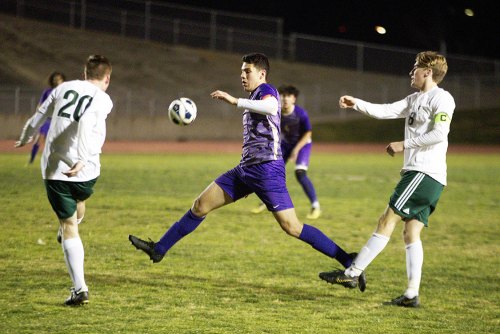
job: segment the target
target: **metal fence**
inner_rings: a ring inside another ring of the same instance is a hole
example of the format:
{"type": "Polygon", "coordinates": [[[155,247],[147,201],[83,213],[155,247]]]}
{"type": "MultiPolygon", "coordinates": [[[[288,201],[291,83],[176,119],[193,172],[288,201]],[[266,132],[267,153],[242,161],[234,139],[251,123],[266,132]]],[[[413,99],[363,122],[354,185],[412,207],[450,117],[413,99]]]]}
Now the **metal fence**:
{"type": "MultiPolygon", "coordinates": [[[[294,33],[287,36],[283,34],[283,19],[279,18],[251,15],[144,0],[101,1],[97,0],[1,0],[0,11],[10,13],[22,17],[33,18],[67,25],[84,30],[100,31],[173,44],[179,44],[222,51],[241,53],[252,51],[257,49],[273,58],[304,62],[371,72],[386,73],[398,75],[408,70],[408,64],[412,64],[415,54],[420,50],[415,50],[294,33]]],[[[455,73],[470,76],[491,76],[498,80],[500,76],[500,61],[448,54],[447,58],[455,73]]]]}
{"type": "MultiPolygon", "coordinates": [[[[98,31],[147,40],[241,54],[257,50],[266,54],[272,58],[348,69],[363,73],[379,73],[400,76],[407,73],[418,50],[414,50],[293,33],[289,35],[283,34],[283,19],[204,9],[161,2],[137,0],[1,0],[0,11],[23,17],[49,21],[84,30],[98,31]]],[[[453,72],[448,75],[443,87],[451,90],[461,108],[499,107],[500,102],[497,97],[500,85],[500,61],[481,59],[448,54],[447,59],[453,72]]],[[[38,99],[38,92],[32,92],[28,89],[0,87],[0,100],[12,102],[14,112],[21,110],[32,110],[38,99]]],[[[329,90],[319,85],[303,88],[304,96],[313,96],[306,101],[302,101],[311,113],[321,115],[325,105],[331,105],[331,94],[337,96],[342,92],[329,90]]],[[[397,84],[388,85],[382,82],[379,87],[367,87],[362,81],[349,89],[352,94],[369,97],[373,94],[377,95],[374,100],[385,102],[393,97],[388,91],[398,91],[397,84]]],[[[126,113],[128,95],[126,93],[120,100],[126,113]]],[[[154,113],[154,106],[147,104],[142,110],[150,110],[154,113]]],[[[407,87],[407,76],[401,77],[407,87]]]]}

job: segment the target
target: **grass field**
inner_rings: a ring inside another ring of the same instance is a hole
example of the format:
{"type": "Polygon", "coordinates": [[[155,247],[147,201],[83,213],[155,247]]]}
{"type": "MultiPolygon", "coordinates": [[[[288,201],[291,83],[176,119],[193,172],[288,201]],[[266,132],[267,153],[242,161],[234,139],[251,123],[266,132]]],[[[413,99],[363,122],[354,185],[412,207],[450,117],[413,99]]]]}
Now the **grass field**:
{"type": "MultiPolygon", "coordinates": [[[[108,154],[103,156],[103,172],[92,197],[87,203],[87,214],[80,230],[86,253],[85,266],[87,283],[90,288],[90,304],[79,308],[65,308],[62,303],[69,293],[70,281],[66,270],[60,245],[56,241],[57,223],[46,198],[38,166],[25,167],[25,154],[0,154],[0,333],[397,333],[496,333],[500,331],[499,247],[500,159],[499,155],[449,154],[449,183],[423,237],[425,255],[420,309],[404,309],[381,305],[386,301],[401,294],[406,286],[405,254],[399,226],[385,250],[367,270],[368,287],[365,293],[326,284],[318,278],[318,272],[338,267],[337,263],[299,241],[285,235],[269,214],[254,215],[247,212],[259,202],[253,196],[212,213],[197,230],[173,247],[161,263],[153,265],[144,254],[132,248],[127,239],[129,233],[156,239],[188,209],[196,195],[217,176],[239,162],[238,154],[190,154],[132,155],[108,154]]],[[[348,251],[358,251],[370,235],[397,180],[402,158],[391,158],[382,154],[315,154],[309,172],[316,185],[324,213],[314,224],[348,251]]],[[[308,212],[307,201],[289,169],[289,188],[300,218],[308,212]]]]}

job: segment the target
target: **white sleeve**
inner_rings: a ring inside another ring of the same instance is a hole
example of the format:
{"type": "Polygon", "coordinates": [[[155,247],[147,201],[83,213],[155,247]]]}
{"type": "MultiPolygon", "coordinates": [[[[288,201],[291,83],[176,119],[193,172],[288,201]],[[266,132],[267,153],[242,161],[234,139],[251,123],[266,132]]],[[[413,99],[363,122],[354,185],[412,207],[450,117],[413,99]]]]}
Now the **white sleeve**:
{"type": "Polygon", "coordinates": [[[273,95],[273,97],[262,99],[264,100],[254,100],[239,98],[237,104],[237,108],[247,109],[252,112],[264,115],[277,115],[278,110],[279,108],[279,104],[276,98],[273,95]]]}
{"type": "Polygon", "coordinates": [[[437,98],[434,107],[436,112],[433,116],[433,126],[430,131],[414,138],[406,139],[404,143],[404,148],[413,148],[434,145],[447,140],[448,135],[455,106],[455,102],[450,94],[444,94],[437,98]]]}
{"type": "Polygon", "coordinates": [[[364,101],[360,99],[356,98],[355,101],[354,109],[364,114],[374,118],[381,119],[391,119],[402,118],[406,117],[406,115],[408,108],[408,102],[406,98],[396,102],[388,104],[375,104],[364,101]]]}
{"type": "Polygon", "coordinates": [[[77,149],[78,161],[81,161],[85,166],[90,159],[93,149],[92,144],[94,143],[93,136],[93,128],[96,123],[97,114],[93,113],[85,113],[80,119],[78,123],[78,134],[77,132],[78,145],[77,149]]]}
{"type": "Polygon", "coordinates": [[[26,122],[24,126],[19,140],[23,145],[30,141],[33,136],[44,123],[50,115],[52,110],[53,110],[54,106],[51,102],[53,101],[53,97],[52,99],[47,98],[47,99],[42,105],[38,107],[34,115],[26,122]]]}
{"type": "Polygon", "coordinates": [[[412,148],[428,146],[436,144],[446,140],[450,129],[449,122],[448,124],[442,123],[435,123],[432,130],[424,134],[414,138],[406,139],[404,142],[404,147],[410,149],[412,148]]]}

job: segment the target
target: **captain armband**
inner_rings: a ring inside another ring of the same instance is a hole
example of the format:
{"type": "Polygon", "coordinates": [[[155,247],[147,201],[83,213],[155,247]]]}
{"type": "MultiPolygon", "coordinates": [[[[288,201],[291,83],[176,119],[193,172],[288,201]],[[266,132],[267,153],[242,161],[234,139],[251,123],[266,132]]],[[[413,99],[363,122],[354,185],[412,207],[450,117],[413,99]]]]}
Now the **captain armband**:
{"type": "Polygon", "coordinates": [[[437,113],[434,118],[434,123],[449,123],[451,122],[451,118],[446,113],[442,112],[438,113],[437,113]]]}

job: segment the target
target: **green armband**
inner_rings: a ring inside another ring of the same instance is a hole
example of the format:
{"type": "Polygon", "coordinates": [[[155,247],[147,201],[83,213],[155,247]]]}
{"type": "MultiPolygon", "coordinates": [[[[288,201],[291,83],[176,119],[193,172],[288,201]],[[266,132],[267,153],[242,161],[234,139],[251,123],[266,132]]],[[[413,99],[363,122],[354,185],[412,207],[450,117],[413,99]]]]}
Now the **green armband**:
{"type": "Polygon", "coordinates": [[[449,123],[451,122],[451,118],[445,113],[443,112],[439,112],[441,113],[436,114],[434,120],[435,123],[449,123]]]}

